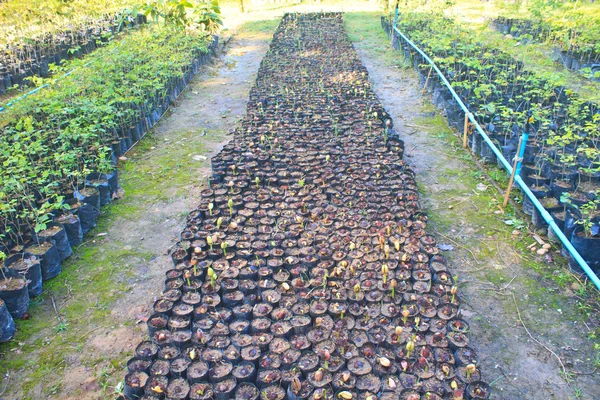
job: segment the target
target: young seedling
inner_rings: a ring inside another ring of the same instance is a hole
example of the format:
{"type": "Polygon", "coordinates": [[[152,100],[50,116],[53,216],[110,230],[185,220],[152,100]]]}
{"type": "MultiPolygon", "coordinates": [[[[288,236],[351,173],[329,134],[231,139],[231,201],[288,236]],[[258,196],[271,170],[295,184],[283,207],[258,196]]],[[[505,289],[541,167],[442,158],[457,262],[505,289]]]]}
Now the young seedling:
{"type": "Polygon", "coordinates": [[[451,303],[454,303],[456,294],[457,292],[457,287],[455,286],[453,286],[450,291],[452,296],[451,299],[451,303]]]}
{"type": "Polygon", "coordinates": [[[410,312],[405,305],[401,313],[403,319],[403,323],[406,324],[407,322],[407,320],[410,315],[410,312]]]}
{"type": "Polygon", "coordinates": [[[209,215],[212,216],[213,212],[214,205],[212,202],[208,204],[209,215]]]}
{"type": "Polygon", "coordinates": [[[470,379],[471,375],[475,373],[476,372],[476,368],[475,364],[468,364],[465,368],[466,375],[467,379],[470,379]]]}
{"type": "Polygon", "coordinates": [[[322,368],[320,368],[315,372],[314,377],[315,381],[319,382],[322,381],[324,374],[324,369],[322,368]]]}
{"type": "Polygon", "coordinates": [[[324,368],[325,370],[329,370],[329,367],[328,362],[330,359],[330,353],[328,350],[324,350],[322,354],[323,359],[325,360],[324,364],[324,368]]]}
{"type": "Polygon", "coordinates": [[[411,354],[413,350],[414,352],[415,345],[412,337],[407,343],[405,347],[407,351],[407,356],[406,354],[407,359],[411,354]]]}
{"type": "Polygon", "coordinates": [[[382,264],[381,270],[383,278],[383,284],[385,285],[387,282],[387,278],[389,270],[387,264],[382,264]]]}
{"type": "Polygon", "coordinates": [[[211,236],[207,236],[206,238],[207,244],[208,244],[211,251],[213,250],[213,244],[214,244],[211,236]]]}
{"type": "Polygon", "coordinates": [[[403,330],[404,329],[400,326],[396,326],[395,329],[394,333],[395,333],[399,341],[401,334],[402,336],[403,330]]]}
{"type": "Polygon", "coordinates": [[[256,187],[257,189],[259,188],[260,178],[258,177],[256,177],[255,180],[256,187]]]}
{"type": "Polygon", "coordinates": [[[221,224],[222,226],[223,218],[221,217],[219,217],[216,222],[217,231],[218,230],[220,230],[221,224]]]}
{"type": "Polygon", "coordinates": [[[189,262],[192,264],[193,268],[192,268],[194,276],[197,276],[197,260],[195,259],[193,259],[189,262]]]}
{"type": "Polygon", "coordinates": [[[230,215],[234,214],[233,213],[233,206],[234,204],[232,199],[230,198],[229,198],[228,202],[229,212],[230,210],[230,215]]]}
{"type": "Polygon", "coordinates": [[[214,270],[210,267],[209,267],[207,271],[207,275],[209,276],[210,280],[210,285],[214,287],[217,276],[214,270]]]}
{"type": "Polygon", "coordinates": [[[227,242],[225,241],[223,241],[220,246],[220,247],[222,250],[225,257],[227,254],[227,250],[226,252],[227,246],[227,242]]]}
{"type": "Polygon", "coordinates": [[[450,369],[445,363],[441,368],[443,372],[446,375],[444,376],[448,376],[450,372],[450,369]]]}
{"type": "Polygon", "coordinates": [[[397,281],[394,279],[393,278],[390,282],[391,288],[391,296],[394,300],[395,298],[395,289],[397,285],[397,281]]]}

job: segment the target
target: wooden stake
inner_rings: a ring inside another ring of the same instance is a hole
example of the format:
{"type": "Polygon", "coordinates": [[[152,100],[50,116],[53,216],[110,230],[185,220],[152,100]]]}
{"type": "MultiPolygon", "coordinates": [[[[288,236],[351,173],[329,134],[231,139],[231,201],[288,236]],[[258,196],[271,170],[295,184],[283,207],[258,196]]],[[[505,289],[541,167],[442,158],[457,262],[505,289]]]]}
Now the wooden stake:
{"type": "Polygon", "coordinates": [[[469,113],[466,113],[465,115],[464,124],[463,143],[463,148],[466,148],[467,146],[468,124],[469,126],[469,113]]]}
{"type": "Polygon", "coordinates": [[[430,69],[424,85],[422,92],[422,94],[424,94],[427,88],[428,82],[430,78],[432,71],[433,67],[431,66],[430,65],[430,69]]]}
{"type": "Polygon", "coordinates": [[[507,190],[505,194],[503,205],[503,207],[506,207],[514,181],[514,176],[515,178],[517,164],[520,160],[519,161],[519,156],[523,140],[522,141],[522,137],[519,140],[519,142],[515,159],[512,171],[507,190]]]}

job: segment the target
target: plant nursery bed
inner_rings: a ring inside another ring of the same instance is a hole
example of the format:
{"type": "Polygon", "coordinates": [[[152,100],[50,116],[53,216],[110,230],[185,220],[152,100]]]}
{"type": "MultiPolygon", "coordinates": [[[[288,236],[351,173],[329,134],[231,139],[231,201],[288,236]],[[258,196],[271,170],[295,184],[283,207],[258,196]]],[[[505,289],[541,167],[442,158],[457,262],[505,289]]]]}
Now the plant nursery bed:
{"type": "Polygon", "coordinates": [[[178,245],[171,252],[173,267],[165,273],[165,288],[147,322],[149,337],[137,346],[124,380],[124,395],[131,399],[206,399],[399,399],[490,398],[490,388],[481,378],[476,352],[469,346],[469,324],[461,317],[459,292],[433,237],[427,233],[427,217],[420,209],[414,171],[402,160],[405,145],[393,132],[393,122],[372,90],[367,74],[347,36],[340,13],[286,14],[277,29],[251,92],[247,112],[233,138],[213,160],[210,187],[201,192],[201,203],[189,215],[178,245]]]}
{"type": "MultiPolygon", "coordinates": [[[[529,135],[523,158],[522,178],[549,213],[554,214],[555,220],[565,235],[596,274],[600,272],[600,196],[600,109],[597,103],[582,100],[576,93],[525,70],[522,63],[501,50],[484,46],[466,35],[464,30],[448,18],[436,14],[402,13],[397,23],[399,29],[407,34],[424,52],[432,57],[465,105],[470,110],[504,157],[511,162],[516,156],[520,137],[527,130],[529,135]],[[562,213],[566,216],[561,221],[558,215],[562,213]]],[[[430,75],[431,68],[422,56],[404,42],[397,33],[393,32],[396,48],[402,47],[405,59],[410,59],[420,75],[421,82],[433,95],[436,106],[444,111],[450,124],[460,130],[464,129],[465,114],[436,73],[430,75]]],[[[501,162],[477,133],[472,131],[468,138],[468,143],[472,151],[482,157],[485,162],[502,166],[501,162]]],[[[548,231],[548,225],[529,199],[524,198],[523,209],[537,229],[548,231]]],[[[382,23],[385,30],[392,35],[392,21],[383,18],[382,23]]],[[[576,272],[583,272],[575,261],[571,259],[570,266],[576,272]]]]}

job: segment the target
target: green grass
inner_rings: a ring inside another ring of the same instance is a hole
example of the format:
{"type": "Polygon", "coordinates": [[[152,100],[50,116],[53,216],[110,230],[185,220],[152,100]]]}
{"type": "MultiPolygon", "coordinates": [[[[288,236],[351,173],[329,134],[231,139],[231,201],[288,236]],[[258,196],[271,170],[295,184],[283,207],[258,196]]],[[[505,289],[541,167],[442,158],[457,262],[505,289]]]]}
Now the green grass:
{"type": "MultiPolygon", "coordinates": [[[[142,196],[155,201],[168,201],[175,196],[182,195],[184,189],[189,183],[194,181],[197,174],[197,167],[204,165],[199,161],[195,161],[192,156],[201,155],[207,151],[202,140],[192,140],[200,135],[207,141],[213,140],[219,137],[219,130],[202,129],[185,131],[169,137],[169,142],[165,142],[159,149],[159,140],[150,133],[135,149],[135,154],[142,154],[151,155],[154,161],[153,163],[140,163],[136,161],[128,162],[121,169],[134,183],[126,190],[126,194],[136,196],[142,196]],[[164,190],[168,183],[169,190],[164,190]]],[[[134,209],[129,211],[134,214],[134,209]]]]}
{"type": "Polygon", "coordinates": [[[354,42],[364,42],[363,47],[387,65],[395,67],[405,67],[408,65],[402,57],[398,57],[398,54],[390,51],[389,40],[388,36],[382,29],[380,20],[381,12],[347,12],[344,16],[344,23],[350,40],[354,42]]]}
{"type": "Polygon", "coordinates": [[[270,19],[248,22],[241,26],[240,31],[246,34],[272,34],[280,22],[279,18],[273,18],[275,19],[270,19]]]}

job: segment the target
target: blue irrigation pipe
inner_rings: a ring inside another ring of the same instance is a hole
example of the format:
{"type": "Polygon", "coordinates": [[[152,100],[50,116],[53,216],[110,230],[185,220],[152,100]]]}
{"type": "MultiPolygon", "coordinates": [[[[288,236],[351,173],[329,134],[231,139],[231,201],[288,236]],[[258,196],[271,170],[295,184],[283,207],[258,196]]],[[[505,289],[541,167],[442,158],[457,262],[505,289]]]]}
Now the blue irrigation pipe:
{"type": "MultiPolygon", "coordinates": [[[[512,172],[512,167],[500,151],[491,140],[478,123],[473,115],[468,109],[460,98],[444,75],[434,62],[417,46],[397,28],[398,10],[396,7],[392,36],[395,32],[427,61],[436,72],[455,100],[465,113],[477,131],[503,165],[510,175],[512,172]]],[[[538,200],[518,174],[515,174],[514,180],[523,192],[530,200],[538,210],[545,221],[551,228],[570,254],[597,288],[600,290],[600,280],[586,262],[572,245],[568,239],[557,225],[553,218],[538,200]]]]}
{"type": "Polygon", "coordinates": [[[515,176],[519,176],[520,174],[521,169],[522,165],[522,161],[523,159],[527,141],[528,141],[529,135],[528,133],[523,133],[522,136],[522,143],[518,156],[518,161],[516,167],[515,176]]]}

